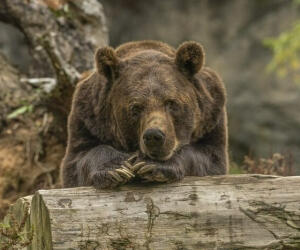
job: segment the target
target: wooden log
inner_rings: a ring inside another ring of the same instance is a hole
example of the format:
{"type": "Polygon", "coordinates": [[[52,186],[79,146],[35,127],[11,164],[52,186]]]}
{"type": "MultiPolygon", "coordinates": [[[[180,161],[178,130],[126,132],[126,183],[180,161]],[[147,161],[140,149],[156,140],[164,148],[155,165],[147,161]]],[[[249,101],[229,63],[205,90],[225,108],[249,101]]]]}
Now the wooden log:
{"type": "MultiPolygon", "coordinates": [[[[137,184],[127,185],[114,190],[96,190],[90,187],[85,187],[68,189],[40,190],[33,196],[30,209],[30,215],[27,221],[28,225],[24,229],[28,235],[33,231],[32,239],[28,249],[196,249],[300,249],[300,177],[284,177],[257,175],[231,175],[211,177],[189,177],[178,183],[153,185],[137,184]]],[[[15,212],[15,219],[24,220],[19,214],[23,212],[24,202],[29,202],[29,198],[17,201],[15,212]]]]}

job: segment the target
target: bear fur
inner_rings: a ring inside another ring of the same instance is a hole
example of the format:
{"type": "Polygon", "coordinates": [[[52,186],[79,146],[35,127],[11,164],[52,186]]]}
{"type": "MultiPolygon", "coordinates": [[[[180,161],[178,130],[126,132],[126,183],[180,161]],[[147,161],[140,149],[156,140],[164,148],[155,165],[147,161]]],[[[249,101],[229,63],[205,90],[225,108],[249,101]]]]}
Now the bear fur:
{"type": "Polygon", "coordinates": [[[227,141],[227,118],[225,105],[226,99],[225,89],[222,80],[212,69],[204,66],[205,55],[202,46],[195,42],[186,42],[179,46],[177,50],[164,43],[156,41],[137,41],[123,44],[116,49],[109,47],[99,48],[95,55],[96,70],[89,76],[78,83],[73,98],[72,106],[68,121],[68,142],[65,156],[62,162],[61,174],[64,187],[71,187],[92,185],[97,188],[110,188],[134,180],[168,182],[179,180],[185,176],[226,175],[228,168],[227,141]]]}

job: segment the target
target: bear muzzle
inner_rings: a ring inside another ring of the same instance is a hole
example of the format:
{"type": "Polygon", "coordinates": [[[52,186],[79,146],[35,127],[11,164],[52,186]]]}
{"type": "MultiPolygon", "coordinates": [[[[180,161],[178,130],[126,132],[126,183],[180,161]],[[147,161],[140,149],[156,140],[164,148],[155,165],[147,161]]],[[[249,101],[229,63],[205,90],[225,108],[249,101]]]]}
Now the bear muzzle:
{"type": "Polygon", "coordinates": [[[175,142],[168,140],[166,134],[161,130],[157,128],[149,128],[143,133],[141,143],[141,148],[142,152],[149,156],[151,159],[158,160],[164,160],[162,161],[169,159],[173,154],[176,147],[176,140],[175,142]]]}
{"type": "Polygon", "coordinates": [[[155,112],[148,113],[141,122],[141,126],[140,143],[140,147],[141,151],[149,157],[154,160],[164,161],[168,159],[172,156],[177,145],[176,141],[176,137],[172,121],[167,115],[164,111],[153,111],[155,112]]]}
{"type": "Polygon", "coordinates": [[[155,149],[158,149],[164,144],[165,140],[165,136],[164,132],[159,129],[153,128],[146,130],[143,135],[143,140],[146,147],[151,151],[155,151],[155,149]]]}

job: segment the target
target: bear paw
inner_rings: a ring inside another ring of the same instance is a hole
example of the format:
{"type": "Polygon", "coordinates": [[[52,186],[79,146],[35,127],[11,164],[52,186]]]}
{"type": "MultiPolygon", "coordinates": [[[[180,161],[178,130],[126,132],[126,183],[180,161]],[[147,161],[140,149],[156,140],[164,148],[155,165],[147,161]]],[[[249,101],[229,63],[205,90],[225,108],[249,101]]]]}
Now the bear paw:
{"type": "Polygon", "coordinates": [[[132,155],[130,158],[123,162],[120,168],[117,168],[113,170],[108,170],[107,173],[112,179],[114,183],[115,187],[116,186],[127,183],[128,182],[133,178],[135,177],[135,172],[147,163],[143,162],[134,163],[137,157],[137,154],[132,155]]]}
{"type": "Polygon", "coordinates": [[[169,166],[165,166],[162,164],[149,164],[144,166],[137,171],[136,175],[143,179],[146,182],[170,182],[182,179],[183,175],[174,167],[169,166]]]}

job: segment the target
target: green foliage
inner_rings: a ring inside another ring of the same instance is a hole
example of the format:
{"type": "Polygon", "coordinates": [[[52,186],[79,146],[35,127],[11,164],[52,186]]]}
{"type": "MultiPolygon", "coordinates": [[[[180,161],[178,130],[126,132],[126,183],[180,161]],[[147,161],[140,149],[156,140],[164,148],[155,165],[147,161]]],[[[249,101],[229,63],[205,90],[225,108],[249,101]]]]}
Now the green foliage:
{"type": "Polygon", "coordinates": [[[33,105],[25,105],[23,106],[22,106],[13,111],[12,113],[8,114],[7,119],[13,119],[27,112],[32,112],[33,109],[33,105]]]}
{"type": "Polygon", "coordinates": [[[26,232],[25,229],[26,221],[28,220],[29,216],[29,207],[30,206],[26,205],[25,212],[20,222],[18,222],[14,215],[9,211],[7,216],[9,217],[9,223],[0,223],[0,250],[21,249],[22,249],[28,246],[32,242],[33,236],[33,229],[32,227],[30,232],[26,232]]]}
{"type": "Polygon", "coordinates": [[[232,162],[230,163],[229,174],[245,174],[247,173],[242,167],[238,165],[234,162],[232,162]]]}
{"type": "Polygon", "coordinates": [[[270,72],[275,72],[280,77],[284,77],[288,75],[292,76],[295,82],[300,82],[300,74],[299,70],[300,64],[300,22],[297,22],[292,29],[281,34],[276,38],[269,38],[264,40],[265,45],[272,49],[273,53],[273,57],[270,63],[266,69],[270,72]]]}
{"type": "MultiPolygon", "coordinates": [[[[295,81],[293,82],[300,84],[300,75],[299,71],[300,61],[300,20],[292,26],[290,30],[283,32],[276,38],[267,38],[262,42],[273,51],[273,57],[267,68],[267,72],[276,72],[277,76],[282,78],[288,75],[295,81]]],[[[295,7],[300,6],[300,0],[294,0],[295,7]]]]}

